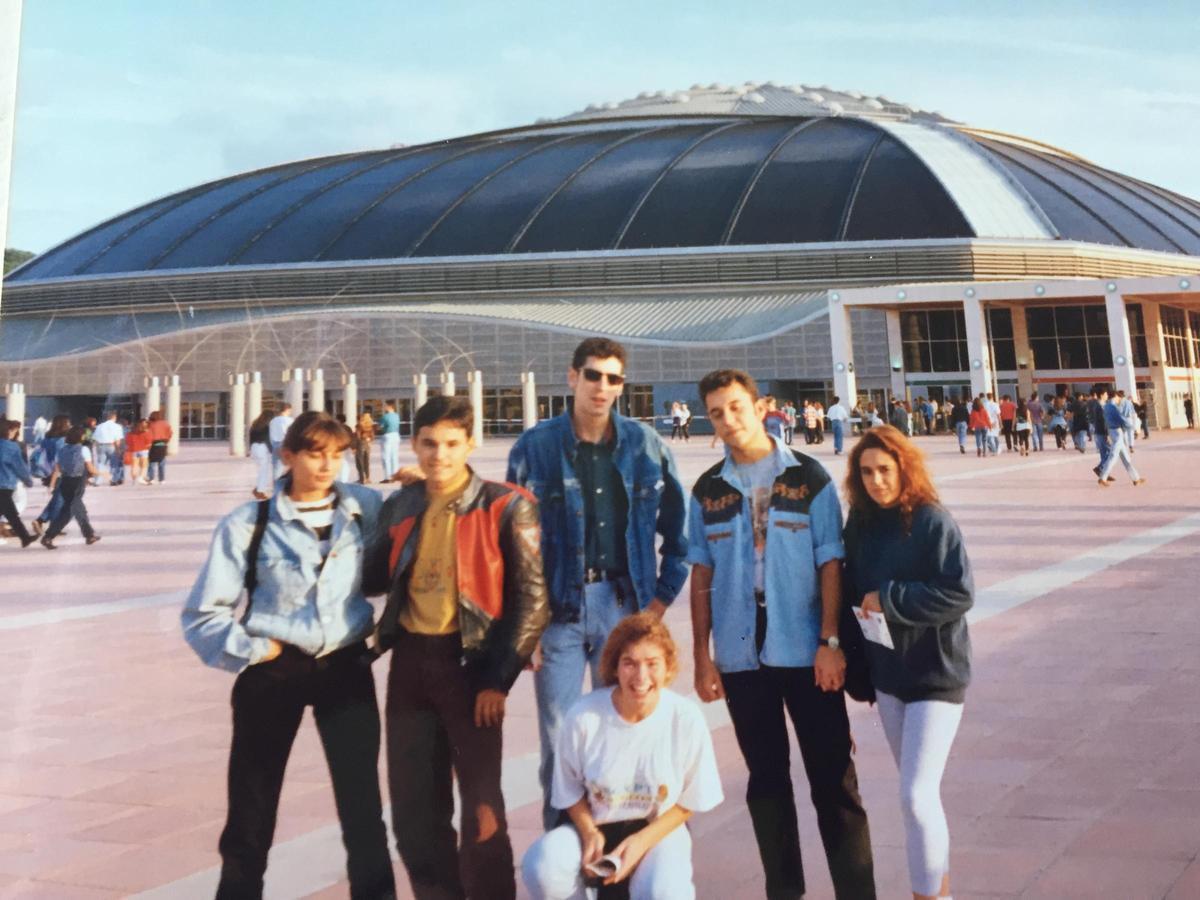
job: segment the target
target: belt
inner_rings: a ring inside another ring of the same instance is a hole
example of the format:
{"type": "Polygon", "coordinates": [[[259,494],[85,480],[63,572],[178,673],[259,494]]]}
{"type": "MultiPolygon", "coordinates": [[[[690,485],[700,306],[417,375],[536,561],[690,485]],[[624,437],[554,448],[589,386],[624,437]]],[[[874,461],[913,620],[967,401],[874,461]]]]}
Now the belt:
{"type": "Polygon", "coordinates": [[[587,584],[617,580],[626,576],[625,572],[590,568],[585,568],[584,577],[584,583],[587,584]]]}

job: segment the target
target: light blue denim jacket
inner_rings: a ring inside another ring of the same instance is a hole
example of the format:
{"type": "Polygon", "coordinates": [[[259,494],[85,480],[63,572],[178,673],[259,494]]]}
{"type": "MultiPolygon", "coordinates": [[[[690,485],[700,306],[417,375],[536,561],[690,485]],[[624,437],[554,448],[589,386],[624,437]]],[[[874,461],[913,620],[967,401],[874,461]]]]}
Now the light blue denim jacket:
{"type": "Polygon", "coordinates": [[[704,473],[694,486],[689,515],[689,562],[713,569],[710,600],[715,664],[721,673],[754,670],[761,664],[777,667],[812,667],[820,636],[822,608],[818,568],[829,561],[844,558],[841,509],[836,488],[827,471],[814,459],[791,449],[773,437],[776,472],[769,513],[764,576],[768,627],[761,655],[755,651],[756,605],[754,593],[755,560],[750,502],[738,488],[731,455],[704,473]]]}
{"type": "MultiPolygon", "coordinates": [[[[626,538],[628,566],[639,609],[645,608],[656,598],[668,605],[673,602],[686,580],[686,500],[672,455],[660,436],[648,425],[612,412],[616,441],[613,458],[628,496],[629,510],[626,538]],[[660,565],[655,558],[656,533],[662,536],[660,565]]],[[[585,527],[582,489],[574,465],[578,445],[569,411],[525,431],[510,451],[506,480],[530,490],[539,502],[543,564],[549,592],[553,623],[574,622],[580,620],[585,570],[585,527]]]]}
{"type": "Polygon", "coordinates": [[[27,487],[32,487],[32,477],[28,466],[21,451],[21,447],[17,442],[0,438],[0,489],[13,490],[17,487],[18,482],[22,483],[27,487]]]}
{"type": "Polygon", "coordinates": [[[185,638],[206,664],[237,673],[264,657],[271,638],[297,647],[310,656],[320,656],[367,638],[373,627],[374,611],[361,589],[363,554],[378,524],[383,497],[371,489],[352,484],[334,483],[338,499],[333,521],[330,552],[323,565],[317,535],[299,520],[294,502],[286,495],[286,476],[277,483],[257,562],[257,585],[248,619],[234,613],[243,592],[248,550],[257,516],[257,502],[244,503],[224,518],[216,528],[208,557],[191,590],[181,616],[185,638]]]}

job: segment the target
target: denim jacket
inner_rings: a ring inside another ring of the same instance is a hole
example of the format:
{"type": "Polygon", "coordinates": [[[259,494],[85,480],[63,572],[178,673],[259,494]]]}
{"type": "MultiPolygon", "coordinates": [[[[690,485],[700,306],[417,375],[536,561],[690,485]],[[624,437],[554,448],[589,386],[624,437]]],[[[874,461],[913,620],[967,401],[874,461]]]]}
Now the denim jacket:
{"type": "MultiPolygon", "coordinates": [[[[629,573],[640,610],[656,598],[669,605],[680,591],[687,575],[686,503],[672,454],[651,427],[613,412],[612,417],[616,440],[613,458],[628,496],[629,521],[625,532],[629,573]],[[655,564],[655,533],[662,535],[661,566],[655,564]]],[[[582,605],[585,568],[585,526],[582,490],[574,466],[578,444],[569,410],[524,433],[510,451],[506,480],[531,490],[539,502],[543,561],[551,603],[552,622],[578,622],[582,605]]]]}
{"type": "Polygon", "coordinates": [[[735,486],[732,457],[713,466],[698,479],[691,497],[689,562],[712,568],[711,605],[715,665],[721,673],[754,670],[761,664],[779,667],[812,667],[820,636],[822,608],[818,568],[831,560],[844,558],[841,509],[835,486],[826,470],[815,460],[772,439],[777,467],[769,510],[764,579],[768,627],[761,655],[755,651],[755,618],[753,525],[749,500],[735,486]]]}
{"type": "Polygon", "coordinates": [[[367,638],[373,628],[374,610],[362,592],[362,566],[365,548],[374,537],[382,504],[381,496],[369,488],[335,482],[338,499],[332,526],[330,551],[323,565],[318,538],[298,517],[295,504],[286,494],[287,477],[278,481],[257,559],[257,584],[248,618],[234,615],[243,591],[248,551],[256,522],[257,502],[245,503],[231,512],[216,527],[208,558],[189,593],[181,618],[185,638],[205,664],[235,672],[261,660],[268,650],[270,638],[295,646],[310,656],[320,656],[367,638]]]}
{"type": "Polygon", "coordinates": [[[32,487],[32,477],[28,466],[24,458],[20,445],[15,441],[0,438],[0,489],[9,490],[15,490],[19,481],[27,487],[32,487]]]}

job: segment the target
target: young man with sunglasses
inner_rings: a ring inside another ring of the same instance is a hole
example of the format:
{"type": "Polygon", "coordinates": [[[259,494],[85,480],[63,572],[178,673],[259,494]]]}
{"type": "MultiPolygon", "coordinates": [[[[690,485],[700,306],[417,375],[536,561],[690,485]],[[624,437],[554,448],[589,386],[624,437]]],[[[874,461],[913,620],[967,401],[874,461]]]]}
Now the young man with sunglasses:
{"type": "Polygon", "coordinates": [[[572,409],[522,434],[509,455],[507,480],[530,490],[539,501],[543,561],[551,605],[551,623],[541,638],[540,653],[534,660],[541,752],[540,778],[544,793],[543,818],[548,831],[558,823],[559,813],[549,803],[549,786],[554,767],[554,749],[563,716],[581,695],[585,672],[590,667],[593,688],[598,686],[601,651],[611,630],[626,615],[649,609],[661,616],[681,589],[686,577],[686,500],[670,451],[652,427],[620,415],[614,408],[625,383],[626,348],[607,338],[588,338],[576,348],[567,377],[574,401],[572,409]],[[655,564],[656,533],[662,536],[661,561],[655,564]]]}

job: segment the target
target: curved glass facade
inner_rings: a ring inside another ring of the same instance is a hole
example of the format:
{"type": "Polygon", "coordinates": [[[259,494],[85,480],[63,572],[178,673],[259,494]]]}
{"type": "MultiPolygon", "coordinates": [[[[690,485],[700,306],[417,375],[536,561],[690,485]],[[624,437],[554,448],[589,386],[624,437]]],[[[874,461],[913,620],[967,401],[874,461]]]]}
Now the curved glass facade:
{"type": "MultiPolygon", "coordinates": [[[[631,117],[620,122],[562,123],[417,147],[343,155],[273,167],[200,186],[123,214],[43,254],[11,277],[16,282],[67,276],[246,265],[550,252],[988,237],[974,233],[954,197],[907,142],[868,118],[725,115],[681,120],[631,117]]],[[[1040,209],[1064,239],[1200,256],[1200,204],[1066,155],[993,136],[961,131],[999,171],[1005,171],[1040,209]]]]}

